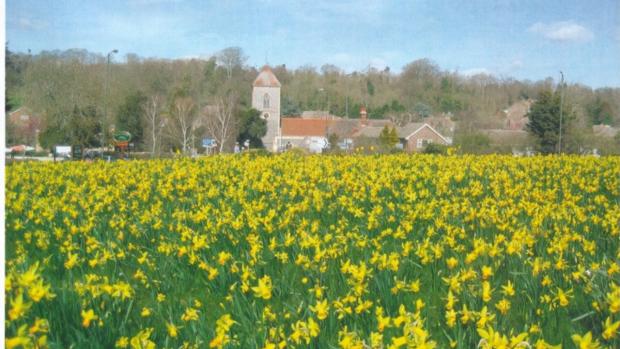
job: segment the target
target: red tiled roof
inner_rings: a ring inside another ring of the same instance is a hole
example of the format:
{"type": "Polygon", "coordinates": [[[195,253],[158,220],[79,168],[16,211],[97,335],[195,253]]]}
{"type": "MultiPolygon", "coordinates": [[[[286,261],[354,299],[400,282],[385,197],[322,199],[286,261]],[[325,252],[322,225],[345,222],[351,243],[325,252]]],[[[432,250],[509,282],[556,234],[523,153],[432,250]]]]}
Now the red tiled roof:
{"type": "Polygon", "coordinates": [[[281,87],[281,85],[277,78],[269,66],[266,65],[262,67],[261,71],[255,80],[253,84],[254,87],[281,87]]]}
{"type": "Polygon", "coordinates": [[[327,136],[327,130],[331,120],[319,119],[286,118],[281,118],[282,126],[282,136],[292,136],[303,137],[312,136],[323,137],[327,136]]]}

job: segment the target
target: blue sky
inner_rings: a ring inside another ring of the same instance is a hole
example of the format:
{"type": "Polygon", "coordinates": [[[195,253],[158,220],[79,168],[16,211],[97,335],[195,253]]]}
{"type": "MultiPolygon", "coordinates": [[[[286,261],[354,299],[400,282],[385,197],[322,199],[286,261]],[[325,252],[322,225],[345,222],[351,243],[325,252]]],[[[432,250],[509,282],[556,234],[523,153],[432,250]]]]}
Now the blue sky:
{"type": "Polygon", "coordinates": [[[322,0],[304,1],[269,0],[252,1],[146,0],[112,0],[104,1],[82,0],[47,1],[35,0],[7,0],[6,24],[9,49],[22,52],[58,49],[83,48],[104,54],[113,49],[119,49],[118,60],[130,52],[145,57],[174,58],[207,57],[226,47],[240,46],[249,58],[247,64],[258,67],[268,61],[271,65],[284,64],[293,69],[306,64],[318,67],[330,62],[348,71],[363,70],[370,65],[380,69],[386,66],[398,73],[405,64],[420,58],[430,58],[443,69],[468,74],[487,72],[499,77],[538,80],[551,76],[557,78],[561,69],[569,82],[576,82],[595,87],[620,87],[620,0],[583,1],[565,0],[509,1],[443,1],[439,0],[381,1],[326,1],[322,0]]]}

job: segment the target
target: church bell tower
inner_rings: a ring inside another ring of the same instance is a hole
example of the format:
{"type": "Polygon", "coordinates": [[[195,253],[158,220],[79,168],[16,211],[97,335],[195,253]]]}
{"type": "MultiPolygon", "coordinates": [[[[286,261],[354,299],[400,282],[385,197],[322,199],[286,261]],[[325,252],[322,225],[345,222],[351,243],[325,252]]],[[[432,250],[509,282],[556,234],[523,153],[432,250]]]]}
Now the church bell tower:
{"type": "Polygon", "coordinates": [[[265,64],[253,84],[252,101],[252,108],[261,111],[261,117],[266,120],[267,126],[267,133],[262,139],[265,148],[270,151],[278,151],[280,135],[280,91],[281,85],[277,78],[269,66],[265,64]]]}

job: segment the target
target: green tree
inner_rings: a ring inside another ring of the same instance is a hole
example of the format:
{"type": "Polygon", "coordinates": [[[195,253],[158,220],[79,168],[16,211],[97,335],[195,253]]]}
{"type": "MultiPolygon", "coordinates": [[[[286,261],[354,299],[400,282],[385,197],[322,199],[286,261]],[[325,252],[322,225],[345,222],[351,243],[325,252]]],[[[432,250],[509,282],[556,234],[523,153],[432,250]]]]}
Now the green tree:
{"type": "Polygon", "coordinates": [[[91,147],[100,145],[100,140],[99,136],[101,129],[99,119],[100,121],[100,116],[94,106],[89,106],[82,108],[75,106],[69,120],[68,128],[67,132],[69,136],[69,140],[72,145],[79,145],[83,147],[91,147]]]}
{"type": "Polygon", "coordinates": [[[414,106],[413,108],[413,112],[419,116],[423,118],[425,118],[431,115],[432,111],[431,107],[426,104],[421,102],[417,102],[414,106]]]}
{"type": "Polygon", "coordinates": [[[246,140],[250,140],[250,146],[253,148],[262,148],[263,146],[262,139],[265,135],[267,131],[267,125],[265,120],[260,117],[261,112],[255,109],[251,108],[240,112],[238,119],[239,125],[239,133],[237,139],[240,144],[246,140]]]}
{"type": "Polygon", "coordinates": [[[297,116],[301,115],[301,107],[290,98],[286,96],[283,96],[281,106],[281,115],[286,116],[297,116]]]}
{"type": "Polygon", "coordinates": [[[143,141],[143,134],[144,126],[142,122],[144,110],[143,106],[146,101],[146,96],[140,91],[135,91],[125,97],[124,102],[119,107],[116,115],[115,128],[118,131],[128,131],[132,136],[132,142],[136,144],[141,144],[143,141]]]}
{"type": "Polygon", "coordinates": [[[610,125],[613,119],[613,113],[610,105],[608,102],[601,99],[598,95],[595,100],[586,105],[586,110],[592,124],[593,125],[603,124],[610,125]]]}
{"type": "Polygon", "coordinates": [[[69,115],[65,117],[61,117],[55,116],[48,119],[47,127],[39,134],[39,142],[43,148],[51,149],[56,145],[79,145],[83,147],[91,147],[100,145],[101,127],[100,121],[101,115],[97,113],[97,109],[93,106],[89,106],[81,108],[75,105],[69,115]],[[66,123],[61,121],[66,119],[66,123]]]}
{"type": "Polygon", "coordinates": [[[390,149],[394,147],[399,141],[399,139],[395,128],[391,128],[386,125],[382,130],[379,136],[379,140],[381,144],[382,145],[388,149],[390,149]]]}
{"type": "Polygon", "coordinates": [[[5,45],[5,83],[6,87],[5,92],[5,113],[16,109],[21,105],[21,101],[18,92],[24,83],[24,76],[25,72],[28,67],[28,56],[11,52],[8,47],[8,42],[5,45]]]}
{"type": "Polygon", "coordinates": [[[330,151],[335,152],[339,150],[339,145],[338,147],[339,140],[339,136],[335,133],[330,133],[327,138],[328,138],[329,148],[330,151]]]}
{"type": "Polygon", "coordinates": [[[566,135],[572,120],[574,119],[574,114],[569,104],[565,101],[561,108],[561,100],[559,91],[555,92],[548,90],[544,90],[539,95],[537,101],[533,103],[527,116],[529,119],[526,129],[538,139],[540,151],[545,154],[554,152],[558,150],[560,127],[560,109],[562,109],[562,135],[566,135]]]}
{"type": "Polygon", "coordinates": [[[392,147],[399,143],[399,138],[396,129],[393,127],[392,127],[389,133],[389,139],[388,137],[389,143],[392,147]]]}
{"type": "Polygon", "coordinates": [[[374,96],[375,92],[375,87],[371,80],[369,79],[367,79],[366,84],[367,93],[371,96],[374,96]]]}

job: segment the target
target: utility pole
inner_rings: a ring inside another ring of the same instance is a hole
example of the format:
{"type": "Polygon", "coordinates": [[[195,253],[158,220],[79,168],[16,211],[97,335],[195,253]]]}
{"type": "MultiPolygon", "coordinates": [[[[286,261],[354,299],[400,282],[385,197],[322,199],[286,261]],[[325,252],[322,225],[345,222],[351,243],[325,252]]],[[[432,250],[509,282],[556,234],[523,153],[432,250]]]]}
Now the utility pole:
{"type": "Polygon", "coordinates": [[[561,76],[560,87],[560,117],[559,136],[558,153],[561,153],[562,149],[562,133],[563,113],[563,105],[564,85],[564,76],[562,71],[560,71],[561,76]]]}
{"type": "MultiPolygon", "coordinates": [[[[323,103],[319,102],[320,103],[320,107],[323,111],[324,109],[326,105],[326,104],[324,101],[323,103]]],[[[326,94],[326,92],[324,88],[319,88],[318,91],[319,93],[323,93],[326,94]]]]}
{"type": "Polygon", "coordinates": [[[104,112],[102,126],[102,142],[101,146],[105,148],[107,143],[106,140],[107,124],[108,114],[107,110],[108,104],[108,94],[110,67],[110,59],[112,54],[118,53],[118,49],[114,49],[107,54],[106,73],[104,83],[104,112]]]}

